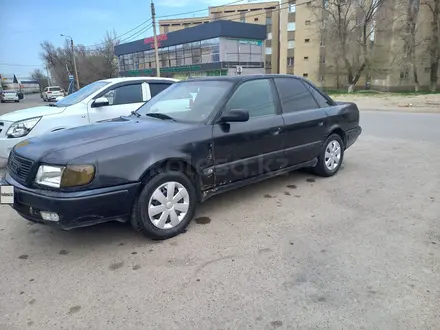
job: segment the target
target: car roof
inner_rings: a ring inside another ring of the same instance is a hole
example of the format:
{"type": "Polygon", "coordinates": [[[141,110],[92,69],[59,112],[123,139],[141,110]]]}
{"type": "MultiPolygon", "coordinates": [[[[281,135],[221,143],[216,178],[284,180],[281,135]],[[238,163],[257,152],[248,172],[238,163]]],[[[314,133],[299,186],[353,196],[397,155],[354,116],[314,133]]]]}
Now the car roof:
{"type": "Polygon", "coordinates": [[[102,81],[103,81],[111,83],[117,83],[131,81],[137,81],[141,80],[150,81],[166,81],[175,82],[179,81],[177,79],[157,77],[141,76],[137,76],[139,77],[126,77],[112,78],[101,80],[102,81]]]}
{"type": "Polygon", "coordinates": [[[263,78],[295,78],[303,80],[306,80],[303,78],[295,75],[285,74],[250,74],[248,75],[223,76],[199,77],[190,78],[186,81],[196,81],[200,80],[215,81],[230,81],[236,83],[243,81],[256,79],[263,78]]]}

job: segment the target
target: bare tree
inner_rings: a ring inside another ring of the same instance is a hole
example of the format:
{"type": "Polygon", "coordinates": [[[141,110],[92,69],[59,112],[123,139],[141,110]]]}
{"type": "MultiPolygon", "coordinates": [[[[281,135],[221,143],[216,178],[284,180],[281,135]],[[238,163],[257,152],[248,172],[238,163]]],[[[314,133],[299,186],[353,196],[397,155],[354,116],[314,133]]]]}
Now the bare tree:
{"type": "MultiPolygon", "coordinates": [[[[74,52],[81,84],[83,86],[100,79],[110,78],[118,76],[118,69],[117,60],[114,54],[114,46],[120,42],[116,38],[115,33],[111,34],[108,31],[102,43],[90,48],[80,44],[75,46],[74,52]]],[[[42,57],[50,69],[53,76],[59,85],[67,89],[69,82],[67,74],[73,72],[73,56],[69,41],[67,39],[63,47],[56,47],[51,43],[46,41],[41,44],[42,50],[42,57]]]]}
{"type": "Polygon", "coordinates": [[[431,33],[429,46],[430,62],[430,89],[432,92],[436,91],[438,82],[438,74],[440,58],[440,0],[422,0],[422,4],[427,6],[431,15],[431,33]]]}
{"type": "Polygon", "coordinates": [[[35,69],[35,70],[31,72],[30,77],[35,80],[39,82],[38,83],[40,86],[40,91],[49,85],[48,78],[43,72],[43,71],[39,69],[35,69]]]}
{"type": "Polygon", "coordinates": [[[373,55],[372,38],[375,31],[374,27],[378,10],[386,0],[330,0],[327,2],[314,6],[318,18],[321,22],[328,42],[334,42],[338,49],[338,57],[341,61],[346,75],[349,92],[353,92],[357,83],[365,70],[370,70],[373,55]]]}

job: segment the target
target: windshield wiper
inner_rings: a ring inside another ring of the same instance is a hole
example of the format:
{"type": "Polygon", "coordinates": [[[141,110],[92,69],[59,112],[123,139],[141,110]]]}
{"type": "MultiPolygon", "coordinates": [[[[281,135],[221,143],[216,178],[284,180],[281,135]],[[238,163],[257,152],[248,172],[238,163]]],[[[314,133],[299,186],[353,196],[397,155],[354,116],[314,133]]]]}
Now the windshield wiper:
{"type": "Polygon", "coordinates": [[[151,117],[160,119],[164,120],[168,120],[177,121],[174,118],[162,113],[147,113],[146,116],[150,116],[151,117]]]}
{"type": "Polygon", "coordinates": [[[140,117],[142,116],[138,113],[134,111],[131,111],[131,114],[139,118],[140,117]]]}

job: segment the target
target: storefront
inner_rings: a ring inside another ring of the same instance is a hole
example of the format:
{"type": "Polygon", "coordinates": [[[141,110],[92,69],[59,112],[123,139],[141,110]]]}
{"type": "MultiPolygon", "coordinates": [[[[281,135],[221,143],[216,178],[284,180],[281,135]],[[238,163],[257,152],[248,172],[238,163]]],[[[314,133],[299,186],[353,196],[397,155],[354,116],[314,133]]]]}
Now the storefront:
{"type": "MultiPolygon", "coordinates": [[[[252,73],[264,73],[264,41],[266,37],[266,26],[228,21],[219,20],[194,27],[157,36],[159,49],[159,59],[161,76],[179,79],[201,76],[215,76],[236,74],[237,70],[243,74],[252,73]]],[[[116,46],[114,51],[118,57],[120,76],[156,76],[156,64],[154,50],[154,38],[148,38],[116,46]]]]}

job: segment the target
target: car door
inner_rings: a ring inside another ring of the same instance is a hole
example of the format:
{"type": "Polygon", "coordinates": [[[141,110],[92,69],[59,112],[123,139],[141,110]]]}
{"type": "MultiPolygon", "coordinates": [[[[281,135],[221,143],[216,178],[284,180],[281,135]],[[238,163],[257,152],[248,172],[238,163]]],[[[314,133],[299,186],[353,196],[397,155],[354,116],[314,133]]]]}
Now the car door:
{"type": "Polygon", "coordinates": [[[321,149],[321,145],[326,136],[327,115],[325,111],[318,103],[307,84],[298,78],[282,77],[274,79],[279,96],[285,124],[285,147],[286,157],[290,165],[299,164],[313,159],[318,156],[321,149]]]}
{"type": "Polygon", "coordinates": [[[223,113],[233,109],[243,109],[249,111],[250,119],[246,122],[237,122],[222,124],[214,124],[213,129],[215,176],[215,185],[221,185],[231,183],[257,176],[274,170],[284,166],[283,135],[284,122],[277,104],[272,80],[266,78],[252,80],[243,82],[234,92],[223,109],[223,113]]]}
{"type": "Polygon", "coordinates": [[[115,85],[110,87],[96,96],[88,105],[89,119],[91,123],[97,122],[122,116],[128,116],[131,112],[137,110],[142,105],[143,105],[147,98],[147,92],[148,85],[141,81],[136,82],[129,82],[115,85]],[[94,104],[95,99],[105,97],[108,101],[108,105],[98,106],[94,104]]]}

